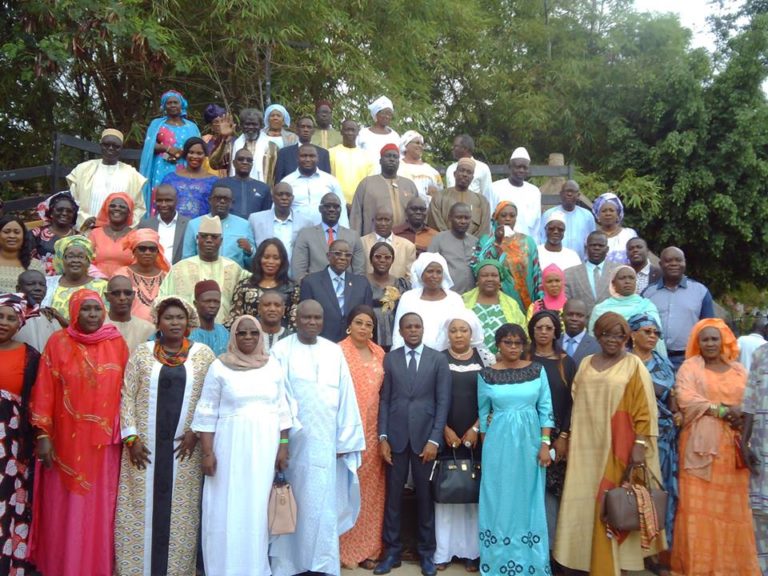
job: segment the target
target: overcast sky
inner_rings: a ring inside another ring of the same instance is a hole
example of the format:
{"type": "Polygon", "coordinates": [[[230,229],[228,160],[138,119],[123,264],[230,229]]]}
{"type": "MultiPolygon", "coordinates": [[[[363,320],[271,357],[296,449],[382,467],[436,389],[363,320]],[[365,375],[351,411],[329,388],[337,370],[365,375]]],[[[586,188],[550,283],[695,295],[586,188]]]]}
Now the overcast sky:
{"type": "MultiPolygon", "coordinates": [[[[719,12],[718,2],[713,2],[709,0],[635,0],[636,10],[640,12],[672,12],[678,14],[682,25],[694,31],[692,43],[694,47],[706,47],[711,51],[714,46],[714,41],[709,33],[706,18],[711,15],[719,12]]],[[[743,2],[740,0],[722,0],[724,13],[731,12],[743,2]]]]}

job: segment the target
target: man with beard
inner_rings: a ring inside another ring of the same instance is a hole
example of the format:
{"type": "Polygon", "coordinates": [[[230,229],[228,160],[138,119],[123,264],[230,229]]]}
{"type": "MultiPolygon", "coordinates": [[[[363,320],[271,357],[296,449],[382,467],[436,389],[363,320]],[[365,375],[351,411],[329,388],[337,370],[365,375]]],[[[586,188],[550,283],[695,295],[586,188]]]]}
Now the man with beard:
{"type": "Polygon", "coordinates": [[[468,232],[472,235],[478,237],[490,233],[490,224],[491,220],[490,207],[488,201],[485,197],[470,189],[476,167],[476,162],[470,158],[460,158],[455,171],[455,184],[444,191],[436,193],[429,205],[429,225],[440,231],[449,230],[449,212],[452,206],[459,202],[469,205],[472,217],[468,232]]]}
{"type": "Polygon", "coordinates": [[[416,195],[409,200],[405,210],[406,223],[393,227],[392,231],[395,235],[406,239],[416,245],[416,257],[428,249],[431,241],[439,232],[427,225],[427,207],[425,202],[420,196],[416,195]]]}
{"type": "Polygon", "coordinates": [[[509,174],[508,178],[493,183],[493,199],[490,203],[491,210],[494,211],[500,202],[509,201],[517,207],[517,218],[514,229],[535,239],[539,239],[540,231],[541,209],[541,193],[538,187],[526,181],[528,176],[531,159],[525,147],[518,147],[513,151],[508,162],[509,174]]]}
{"type": "Polygon", "coordinates": [[[542,270],[551,264],[555,264],[563,271],[571,267],[581,265],[581,260],[576,252],[563,246],[563,241],[566,231],[565,215],[561,211],[556,211],[549,214],[545,220],[545,226],[544,227],[546,239],[544,243],[538,245],[538,249],[539,265],[542,270]]]}
{"type": "Polygon", "coordinates": [[[125,340],[131,354],[141,344],[147,341],[155,331],[155,325],[131,314],[135,293],[131,281],[127,276],[115,275],[109,281],[105,293],[105,297],[109,305],[108,315],[105,322],[115,325],[125,340]]]}

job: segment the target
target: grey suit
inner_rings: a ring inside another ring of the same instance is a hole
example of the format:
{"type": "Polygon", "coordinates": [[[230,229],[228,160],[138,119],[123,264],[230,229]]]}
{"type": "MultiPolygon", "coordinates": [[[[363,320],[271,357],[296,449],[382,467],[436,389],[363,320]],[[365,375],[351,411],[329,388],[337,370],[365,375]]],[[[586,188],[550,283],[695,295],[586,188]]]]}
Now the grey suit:
{"type": "Polygon", "coordinates": [[[609,286],[612,273],[615,268],[619,266],[617,263],[604,261],[602,265],[602,272],[596,287],[596,292],[597,296],[594,295],[588,278],[586,264],[572,267],[565,270],[566,294],[568,300],[575,299],[581,300],[585,303],[588,316],[596,304],[610,297],[609,286]]]}
{"type": "MultiPolygon", "coordinates": [[[[579,343],[572,356],[577,368],[579,367],[583,359],[587,356],[598,353],[602,350],[596,339],[588,333],[584,333],[582,339],[579,343]]],[[[559,339],[559,343],[563,350],[565,349],[564,339],[568,336],[565,334],[559,339]]]]}
{"type": "Polygon", "coordinates": [[[387,467],[387,493],[383,532],[383,540],[387,548],[387,554],[399,557],[402,549],[400,537],[401,503],[402,491],[407,478],[409,466],[412,472],[417,499],[418,520],[417,547],[421,558],[432,558],[436,547],[434,529],[434,507],[430,491],[429,477],[433,463],[423,463],[418,455],[429,440],[441,446],[451,400],[452,379],[446,356],[426,346],[422,351],[415,378],[409,376],[406,351],[411,350],[405,347],[398,348],[387,354],[383,362],[384,378],[380,394],[378,421],[378,435],[386,435],[392,451],[392,465],[387,467]]]}
{"type": "MultiPolygon", "coordinates": [[[[291,269],[293,280],[300,281],[308,274],[323,270],[328,264],[328,245],[327,238],[322,223],[314,226],[303,228],[299,233],[294,244],[291,259],[291,269]]],[[[354,231],[339,225],[338,239],[347,241],[351,246],[353,254],[351,267],[353,273],[364,276],[366,272],[366,261],[359,235],[354,231]]]]}
{"type": "MultiPolygon", "coordinates": [[[[173,254],[171,255],[171,263],[175,264],[183,258],[183,249],[184,237],[188,223],[190,219],[177,213],[176,225],[174,235],[173,254]]],[[[159,224],[159,216],[154,216],[150,218],[141,220],[137,228],[149,228],[158,232],[159,224]]]]}

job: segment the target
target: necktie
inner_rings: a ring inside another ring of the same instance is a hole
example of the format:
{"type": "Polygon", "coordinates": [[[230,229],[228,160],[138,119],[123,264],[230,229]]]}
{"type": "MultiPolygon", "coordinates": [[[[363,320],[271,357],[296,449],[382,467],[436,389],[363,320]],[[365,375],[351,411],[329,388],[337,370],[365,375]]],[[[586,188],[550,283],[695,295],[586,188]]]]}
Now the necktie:
{"type": "Polygon", "coordinates": [[[336,295],[339,305],[342,312],[344,311],[344,279],[339,276],[334,277],[335,291],[336,295]]]}
{"type": "Polygon", "coordinates": [[[567,354],[569,357],[573,357],[575,351],[576,345],[575,339],[573,338],[566,337],[565,342],[565,350],[567,354]]]}
{"type": "Polygon", "coordinates": [[[410,358],[408,362],[407,371],[409,380],[411,384],[415,383],[417,373],[416,350],[410,350],[408,354],[409,354],[410,358]]]}
{"type": "Polygon", "coordinates": [[[327,242],[329,247],[335,240],[333,228],[329,227],[328,230],[328,240],[327,242]]]}
{"type": "Polygon", "coordinates": [[[593,269],[593,295],[597,298],[598,289],[598,285],[600,277],[600,270],[599,266],[594,266],[593,269]]]}

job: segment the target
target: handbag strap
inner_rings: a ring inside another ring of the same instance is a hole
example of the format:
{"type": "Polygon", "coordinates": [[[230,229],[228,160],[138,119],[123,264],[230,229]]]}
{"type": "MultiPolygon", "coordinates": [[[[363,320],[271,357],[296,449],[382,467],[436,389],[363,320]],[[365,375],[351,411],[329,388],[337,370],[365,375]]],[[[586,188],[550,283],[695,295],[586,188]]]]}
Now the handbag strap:
{"type": "Polygon", "coordinates": [[[664,489],[662,484],[650,468],[646,464],[638,465],[631,463],[626,467],[621,479],[619,486],[629,483],[632,484],[632,474],[635,469],[639,468],[643,470],[643,483],[650,491],[651,485],[649,478],[655,481],[659,488],[664,489]]]}

